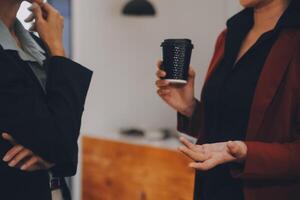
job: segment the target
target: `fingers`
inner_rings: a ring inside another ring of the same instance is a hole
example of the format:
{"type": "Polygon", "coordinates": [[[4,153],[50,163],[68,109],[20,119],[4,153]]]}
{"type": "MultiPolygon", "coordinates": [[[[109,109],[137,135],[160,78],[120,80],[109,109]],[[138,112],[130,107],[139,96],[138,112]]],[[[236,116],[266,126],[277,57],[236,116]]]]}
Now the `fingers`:
{"type": "Polygon", "coordinates": [[[3,158],[3,161],[6,162],[10,162],[18,153],[24,149],[24,147],[20,145],[17,145],[15,146],[8,151],[3,158]]]}
{"type": "Polygon", "coordinates": [[[59,10],[57,10],[52,6],[48,3],[43,3],[45,4],[42,4],[41,8],[43,8],[41,9],[49,15],[47,16],[60,15],[58,11],[59,10]]]}
{"type": "Polygon", "coordinates": [[[28,10],[30,10],[33,14],[36,21],[37,22],[43,21],[44,20],[42,10],[40,6],[36,3],[33,3],[31,7],[28,8],[28,10]]]}
{"type": "Polygon", "coordinates": [[[32,0],[32,2],[37,3],[39,5],[41,5],[45,2],[47,1],[43,0],[32,0]]]}
{"type": "Polygon", "coordinates": [[[189,69],[188,86],[189,85],[191,86],[194,87],[196,74],[195,70],[191,67],[189,69]]]}
{"type": "Polygon", "coordinates": [[[47,3],[43,3],[45,4],[42,4],[41,8],[43,12],[44,16],[44,18],[48,23],[52,23],[52,25],[56,25],[56,28],[61,29],[65,28],[64,27],[64,18],[60,13],[59,11],[54,8],[54,7],[47,3]]]}
{"type": "Polygon", "coordinates": [[[201,161],[202,162],[210,158],[206,155],[206,154],[199,151],[194,151],[185,146],[182,146],[178,148],[178,150],[193,160],[197,161],[201,161]]]}
{"type": "Polygon", "coordinates": [[[197,157],[199,157],[196,152],[195,152],[188,148],[184,146],[182,146],[178,148],[178,150],[193,160],[198,161],[202,161],[197,157]]]}
{"type": "Polygon", "coordinates": [[[204,149],[205,148],[201,148],[202,146],[194,144],[184,137],[180,137],[180,142],[185,146],[179,147],[179,151],[180,151],[186,155],[187,156],[196,161],[200,161],[202,162],[207,160],[211,157],[210,156],[204,149]]]}
{"type": "Polygon", "coordinates": [[[189,70],[189,77],[191,78],[195,78],[196,74],[195,69],[194,71],[193,67],[190,67],[189,70]]]}
{"type": "Polygon", "coordinates": [[[196,151],[197,150],[196,145],[195,145],[187,139],[184,137],[180,137],[179,139],[181,143],[190,149],[194,151],[196,151]]]}
{"type": "Polygon", "coordinates": [[[166,76],[166,72],[162,70],[159,69],[156,73],[156,76],[160,79],[167,77],[166,76]]]}
{"type": "Polygon", "coordinates": [[[166,87],[170,85],[170,82],[166,80],[157,80],[156,82],[156,86],[159,88],[166,87]]]}
{"type": "MultiPolygon", "coordinates": [[[[3,133],[2,135],[3,139],[4,139],[10,142],[14,145],[5,155],[3,158],[3,161],[8,163],[8,166],[20,168],[21,170],[28,171],[32,171],[37,170],[41,167],[39,167],[40,157],[34,155],[34,153],[28,149],[27,149],[21,145],[17,144],[17,143],[11,135],[7,133],[3,133]]],[[[49,163],[49,166],[53,166],[51,165],[49,163]]],[[[48,167],[48,164],[45,162],[47,165],[48,167]]]]}
{"type": "Polygon", "coordinates": [[[39,165],[40,159],[38,156],[33,156],[23,164],[20,169],[24,171],[31,171],[36,170],[37,166],[39,165]]]}
{"type": "Polygon", "coordinates": [[[238,141],[229,141],[227,144],[227,146],[228,150],[231,155],[239,160],[241,160],[245,159],[245,158],[247,154],[247,147],[245,143],[238,141]]]}
{"type": "Polygon", "coordinates": [[[166,88],[162,88],[157,90],[157,94],[160,96],[165,96],[170,94],[171,92],[171,90],[166,88]]]}
{"type": "Polygon", "coordinates": [[[227,146],[229,150],[229,152],[232,156],[237,157],[239,154],[239,149],[240,151],[239,147],[235,142],[229,141],[227,144],[227,146]]]}
{"type": "Polygon", "coordinates": [[[206,171],[211,169],[217,166],[217,161],[213,159],[209,159],[204,162],[194,162],[189,164],[189,167],[202,171],[206,171]]]}
{"type": "Polygon", "coordinates": [[[5,140],[9,141],[12,145],[16,145],[17,143],[15,140],[10,134],[6,133],[2,133],[2,138],[5,140]]]}
{"type": "Polygon", "coordinates": [[[18,153],[8,164],[10,167],[14,167],[19,164],[20,164],[20,162],[26,158],[27,158],[33,155],[33,152],[27,149],[24,149],[18,153]]]}
{"type": "Polygon", "coordinates": [[[35,18],[35,16],[32,12],[24,21],[28,23],[33,21],[35,18]]]}

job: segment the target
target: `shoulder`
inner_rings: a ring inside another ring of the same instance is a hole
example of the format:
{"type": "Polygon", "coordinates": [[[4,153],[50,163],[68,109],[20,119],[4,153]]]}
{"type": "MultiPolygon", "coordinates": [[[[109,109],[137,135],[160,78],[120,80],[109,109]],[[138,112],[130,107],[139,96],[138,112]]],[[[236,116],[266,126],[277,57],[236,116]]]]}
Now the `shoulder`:
{"type": "Polygon", "coordinates": [[[221,33],[220,33],[218,37],[217,42],[221,42],[221,41],[225,40],[225,39],[227,35],[228,29],[223,30],[221,33]]]}

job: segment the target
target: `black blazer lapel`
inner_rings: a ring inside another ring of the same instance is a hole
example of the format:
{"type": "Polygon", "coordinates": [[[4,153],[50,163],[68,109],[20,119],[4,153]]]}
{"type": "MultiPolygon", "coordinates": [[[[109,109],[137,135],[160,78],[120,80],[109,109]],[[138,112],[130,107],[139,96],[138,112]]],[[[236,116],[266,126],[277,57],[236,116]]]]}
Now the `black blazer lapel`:
{"type": "Polygon", "coordinates": [[[21,64],[16,60],[16,56],[17,52],[12,50],[5,50],[0,46],[0,54],[6,58],[7,58],[8,62],[9,63],[5,63],[5,64],[16,68],[18,72],[23,73],[25,77],[29,78],[35,83],[36,83],[38,88],[43,92],[41,93],[45,93],[45,92],[40,82],[30,67],[26,62],[24,62],[21,64]]]}

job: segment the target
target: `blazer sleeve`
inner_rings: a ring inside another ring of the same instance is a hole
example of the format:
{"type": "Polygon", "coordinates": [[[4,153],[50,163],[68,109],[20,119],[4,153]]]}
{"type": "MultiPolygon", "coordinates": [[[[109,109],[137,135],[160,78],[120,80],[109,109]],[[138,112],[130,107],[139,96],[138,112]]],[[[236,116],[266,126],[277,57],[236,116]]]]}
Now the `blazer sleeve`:
{"type": "MultiPolygon", "coordinates": [[[[203,136],[199,133],[202,131],[200,131],[203,126],[203,104],[201,101],[197,101],[196,108],[191,118],[187,117],[179,113],[177,113],[177,127],[178,131],[189,135],[193,137],[199,138],[200,141],[203,136]]],[[[215,46],[215,51],[208,69],[207,76],[210,74],[213,69],[216,58],[219,56],[220,48],[223,48],[226,36],[227,30],[224,30],[218,37],[215,46]]]]}
{"type": "Polygon", "coordinates": [[[300,139],[292,143],[281,144],[277,143],[250,142],[246,142],[248,149],[248,153],[244,168],[240,170],[236,168],[233,172],[234,177],[246,179],[280,179],[278,180],[287,179],[289,180],[294,179],[300,179],[300,162],[299,158],[300,146],[300,139]]]}
{"type": "Polygon", "coordinates": [[[64,57],[51,57],[46,62],[48,70],[48,77],[46,87],[46,95],[42,95],[37,93],[35,88],[27,85],[19,88],[18,87],[8,91],[0,90],[3,96],[0,100],[1,108],[4,114],[0,118],[0,122],[5,131],[11,134],[15,138],[17,142],[23,145],[37,154],[47,161],[55,163],[57,167],[54,168],[58,175],[69,176],[76,174],[78,148],[77,141],[80,129],[82,113],[83,113],[85,100],[92,76],[92,72],[86,68],[64,57]]]}
{"type": "Polygon", "coordinates": [[[193,137],[198,138],[201,126],[202,116],[201,112],[202,110],[201,105],[203,104],[197,100],[196,106],[193,114],[190,118],[185,116],[178,112],[177,115],[177,127],[178,131],[184,133],[193,137]]]}

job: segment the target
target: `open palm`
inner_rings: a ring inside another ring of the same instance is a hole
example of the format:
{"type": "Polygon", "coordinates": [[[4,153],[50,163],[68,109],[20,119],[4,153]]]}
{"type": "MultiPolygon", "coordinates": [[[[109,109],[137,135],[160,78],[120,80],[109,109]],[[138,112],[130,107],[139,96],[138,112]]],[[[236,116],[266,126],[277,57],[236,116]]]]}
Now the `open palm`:
{"type": "Polygon", "coordinates": [[[232,142],[224,142],[208,144],[200,145],[196,145],[192,143],[183,137],[179,139],[184,146],[178,148],[180,151],[195,161],[188,166],[204,171],[209,170],[221,164],[238,161],[242,161],[246,157],[247,149],[246,145],[242,142],[238,141],[232,142]]]}

